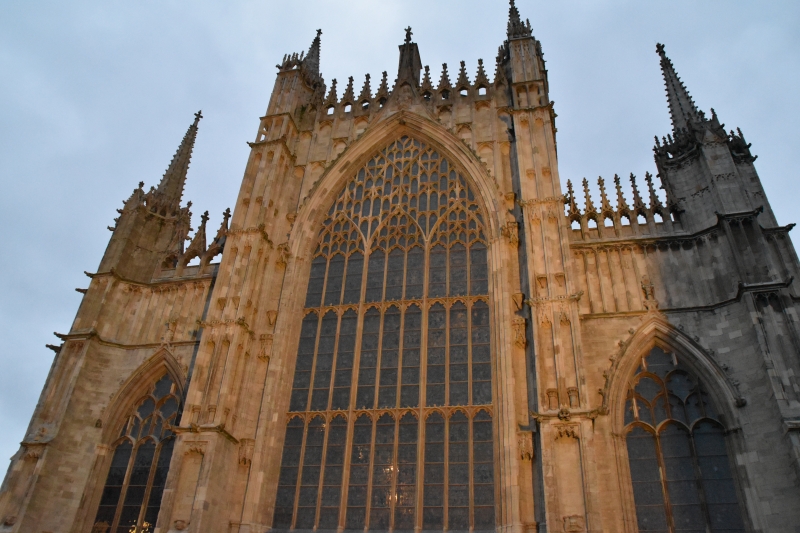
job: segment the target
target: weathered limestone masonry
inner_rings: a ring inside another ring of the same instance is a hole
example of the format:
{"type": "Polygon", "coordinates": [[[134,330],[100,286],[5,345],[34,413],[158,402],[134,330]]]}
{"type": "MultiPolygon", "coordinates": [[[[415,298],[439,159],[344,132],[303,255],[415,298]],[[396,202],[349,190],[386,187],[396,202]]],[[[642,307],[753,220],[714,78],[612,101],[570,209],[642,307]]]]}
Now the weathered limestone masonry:
{"type": "Polygon", "coordinates": [[[600,179],[597,205],[584,178],[580,206],[570,180],[563,191],[558,168],[555,117],[541,45],[511,0],[508,28],[491,81],[481,59],[473,81],[462,64],[453,82],[446,64],[436,85],[408,27],[394,84],[385,71],[375,93],[368,75],[358,95],[351,76],[341,97],[334,79],[328,88],[320,74],[321,30],[306,54],[285,56],[249,156],[233,214],[228,209],[211,244],[206,241],[207,212],[190,240],[191,212],[180,204],[201,113],[195,118],[158,187],[145,192],[141,182],[122,209],[97,273],[93,273],[74,323],[60,346],[34,416],[0,490],[0,533],[210,532],[261,533],[271,529],[557,532],[716,531],[800,532],[800,344],[798,259],[785,227],[778,226],[753,164],[755,159],[740,130],[727,132],[712,109],[710,120],[696,105],[658,44],[674,131],[653,147],[658,174],[628,184],[600,179]],[[421,247],[399,244],[390,227],[403,224],[424,243],[421,247]]]}

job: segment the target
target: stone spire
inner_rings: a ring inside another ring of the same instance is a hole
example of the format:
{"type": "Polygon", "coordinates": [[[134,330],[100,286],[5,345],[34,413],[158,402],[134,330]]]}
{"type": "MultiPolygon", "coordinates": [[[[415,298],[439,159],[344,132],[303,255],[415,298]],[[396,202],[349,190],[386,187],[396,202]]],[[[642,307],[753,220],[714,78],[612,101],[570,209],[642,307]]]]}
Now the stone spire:
{"type": "Polygon", "coordinates": [[[193,123],[188,129],[181,143],[170,164],[156,190],[159,205],[167,208],[167,212],[174,212],[179,209],[191,157],[198,129],[199,120],[203,117],[199,110],[195,115],[195,119],[193,123]]]}
{"type": "Polygon", "coordinates": [[[659,43],[657,46],[657,52],[661,58],[660,62],[665,83],[672,124],[673,124],[673,131],[677,132],[688,127],[691,122],[700,120],[700,114],[688,91],[677,74],[671,61],[666,55],[664,45],[659,43]]]}
{"type": "Polygon", "coordinates": [[[530,22],[526,19],[526,24],[522,22],[520,14],[515,4],[515,0],[510,0],[509,19],[507,29],[507,35],[509,40],[519,38],[524,38],[531,37],[532,33],[530,22]]]}
{"type": "Polygon", "coordinates": [[[318,81],[320,77],[320,60],[321,38],[322,30],[318,28],[317,34],[313,41],[305,58],[302,62],[302,70],[307,79],[311,81],[318,81]]]}

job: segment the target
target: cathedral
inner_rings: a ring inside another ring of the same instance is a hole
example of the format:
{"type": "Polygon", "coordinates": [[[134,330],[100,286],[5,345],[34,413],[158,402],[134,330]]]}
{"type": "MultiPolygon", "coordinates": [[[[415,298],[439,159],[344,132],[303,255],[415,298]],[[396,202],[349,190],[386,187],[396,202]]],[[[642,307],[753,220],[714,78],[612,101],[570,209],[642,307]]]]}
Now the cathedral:
{"type": "Polygon", "coordinates": [[[661,43],[657,47],[673,129],[653,146],[657,174],[574,183],[559,176],[555,120],[541,44],[511,0],[507,32],[493,68],[479,59],[477,73],[443,67],[439,77],[424,65],[409,27],[400,46],[396,77],[328,85],[320,74],[321,30],[306,53],[284,55],[267,108],[253,139],[235,206],[210,226],[207,211],[193,223],[190,203],[181,199],[202,114],[197,113],[160,183],[150,188],[140,182],[120,209],[104,256],[92,274],[70,331],[62,334],[44,390],[0,490],[0,533],[264,533],[268,531],[539,532],[671,533],[800,532],[800,264],[786,226],[777,225],[743,134],[698,109],[661,43]]]}

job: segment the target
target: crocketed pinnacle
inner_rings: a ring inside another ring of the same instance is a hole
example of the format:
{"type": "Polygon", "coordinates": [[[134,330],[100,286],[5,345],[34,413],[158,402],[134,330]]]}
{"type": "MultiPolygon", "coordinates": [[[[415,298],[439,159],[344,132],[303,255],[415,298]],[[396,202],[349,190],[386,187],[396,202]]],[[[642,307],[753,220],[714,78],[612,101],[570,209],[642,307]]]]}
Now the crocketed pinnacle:
{"type": "Polygon", "coordinates": [[[531,37],[532,33],[530,22],[526,20],[527,24],[522,22],[519,11],[515,4],[515,0],[510,0],[509,17],[507,32],[508,39],[531,37]]]}
{"type": "Polygon", "coordinates": [[[202,112],[198,111],[195,115],[195,119],[192,125],[188,129],[183,139],[170,164],[156,190],[160,197],[159,200],[162,205],[170,207],[174,210],[179,208],[184,188],[191,157],[198,129],[199,120],[202,118],[202,112]]]}
{"type": "Polygon", "coordinates": [[[688,127],[689,123],[695,121],[700,120],[700,115],[688,91],[676,72],[672,62],[666,55],[664,45],[659,43],[657,46],[657,52],[661,58],[660,62],[665,83],[673,130],[676,132],[688,127]]]}
{"type": "Polygon", "coordinates": [[[307,76],[313,79],[318,79],[320,76],[320,60],[321,38],[322,30],[318,28],[317,34],[313,41],[305,58],[302,63],[302,69],[304,73],[307,76]]]}

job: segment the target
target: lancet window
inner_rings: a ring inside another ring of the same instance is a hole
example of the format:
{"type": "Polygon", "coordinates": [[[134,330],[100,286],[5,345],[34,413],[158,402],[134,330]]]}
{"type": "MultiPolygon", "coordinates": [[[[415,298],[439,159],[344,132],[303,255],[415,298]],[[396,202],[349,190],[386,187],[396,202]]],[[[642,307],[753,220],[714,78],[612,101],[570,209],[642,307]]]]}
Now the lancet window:
{"type": "Polygon", "coordinates": [[[416,529],[495,530],[494,442],[487,249],[483,216],[465,176],[435,149],[411,137],[402,137],[372,157],[343,188],[323,225],[312,262],[299,343],[272,528],[285,529],[412,530],[416,529]]]}
{"type": "Polygon", "coordinates": [[[176,419],[181,401],[177,387],[167,373],[155,383],[148,394],[140,400],[124,422],[113,448],[111,463],[92,530],[93,533],[148,533],[154,531],[174,445],[175,435],[171,428],[177,424],[176,419]]]}
{"type": "Polygon", "coordinates": [[[655,347],[642,361],[630,385],[626,406],[627,446],[639,531],[667,533],[691,532],[706,533],[745,531],[733,471],[727,449],[724,426],[720,423],[718,412],[699,379],[674,356],[655,347]]]}

